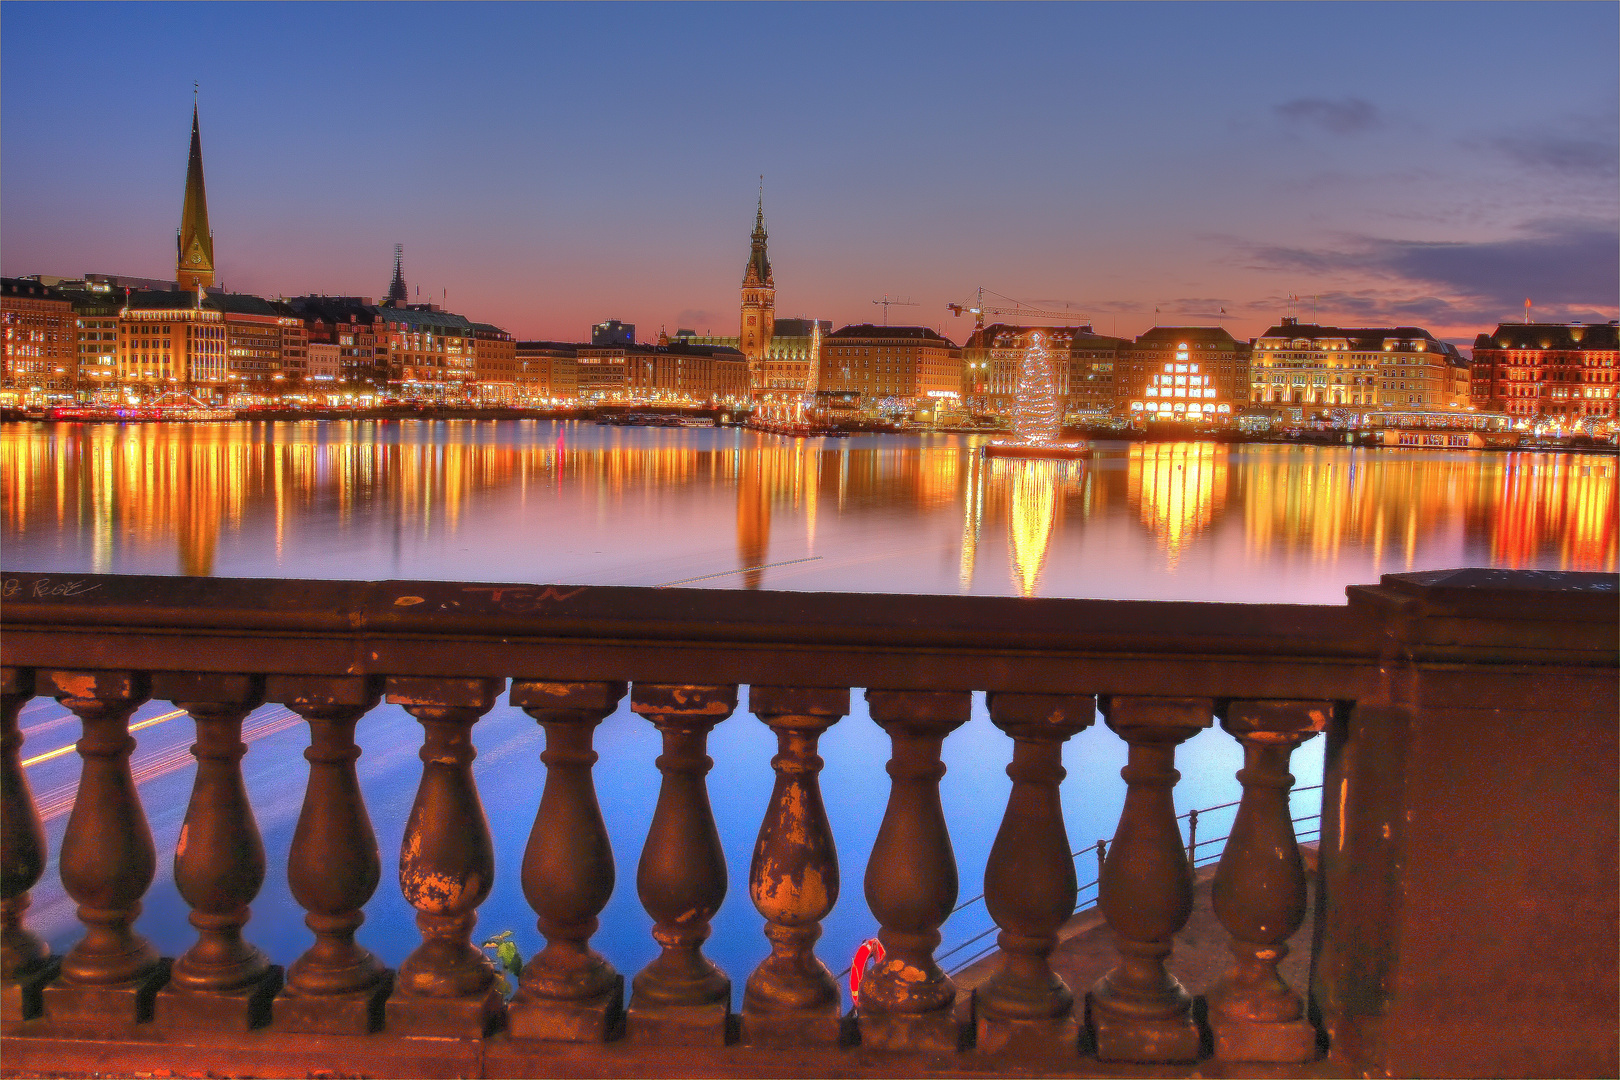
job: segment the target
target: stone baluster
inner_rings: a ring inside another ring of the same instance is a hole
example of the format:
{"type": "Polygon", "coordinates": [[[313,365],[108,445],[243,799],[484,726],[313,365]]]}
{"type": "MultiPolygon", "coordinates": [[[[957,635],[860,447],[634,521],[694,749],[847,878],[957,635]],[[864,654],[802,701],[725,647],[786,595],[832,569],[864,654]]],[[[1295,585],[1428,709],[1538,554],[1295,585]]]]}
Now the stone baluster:
{"type": "Polygon", "coordinates": [[[249,906],[263,884],[266,864],[261,838],[244,785],[240,763],[247,749],[241,738],[243,719],[263,701],[262,678],[247,675],[158,673],[152,677],[153,697],[172,701],[192,716],[198,737],[191,750],[198,767],[174,859],[174,879],[181,895],[192,908],[190,921],[200,934],[196,943],[174,963],[169,983],[158,994],[154,1019],[160,1028],[250,1029],[268,1023],[272,998],[280,987],[282,970],[270,964],[262,952],[243,940],[242,929],[250,918],[249,906]]]}
{"type": "Polygon", "coordinates": [[[817,776],[824,763],[817,753],[819,735],[849,711],[849,690],[751,686],[748,707],[778,735],[778,754],[771,760],[777,779],[759,832],[750,869],[750,894],[756,908],[766,919],[765,933],[772,950],[745,983],[740,1035],[745,1043],[791,1047],[838,1045],[842,1021],[842,998],[832,974],[813,952],[821,933],[820,921],[832,910],[840,890],[837,855],[817,776]]]}
{"type": "Polygon", "coordinates": [[[721,1045],[727,1040],[730,1023],[730,978],[703,954],[700,947],[710,934],[710,921],[724,899],[728,882],[724,854],[712,814],[705,778],[713,763],[706,753],[707,733],[736,709],[737,687],[634,684],[631,707],[660,728],[664,749],[656,764],[663,777],[654,815],[638,866],[637,885],[640,901],[656,922],[652,934],[663,951],[634,977],[626,1023],[630,1040],[661,1045],[721,1045]]]}
{"type": "Polygon", "coordinates": [[[167,977],[168,964],[132,926],[142,909],[141,900],[155,877],[156,860],[154,844],[131,771],[130,757],[136,743],[128,731],[129,718],[148,698],[148,679],[144,674],[124,671],[54,671],[38,673],[41,682],[82,721],[83,736],[76,746],[82,759],[81,780],[60,848],[60,872],[65,889],[78,904],[78,915],[87,933],[62,960],[59,978],[43,990],[43,1010],[48,1019],[93,1023],[110,1021],[133,1022],[150,1020],[154,996],[167,977]]]}
{"type": "Polygon", "coordinates": [[[314,944],[287,969],[286,984],[273,1004],[273,1027],[287,1031],[334,1034],[371,1032],[381,1026],[383,1002],[392,986],[392,973],[354,939],[365,918],[363,908],[380,881],[380,859],[376,838],[360,789],[355,764],[361,752],[354,740],[357,721],[380,701],[377,680],[361,677],[269,676],[266,680],[266,698],[284,704],[308,722],[312,741],[304,754],[310,766],[305,796],[289,852],[288,877],[292,895],[306,911],[305,923],[315,936],[314,944]]]}
{"type": "Polygon", "coordinates": [[[403,895],[416,909],[422,943],[402,963],[385,1012],[388,1029],[398,1034],[476,1039],[490,1033],[504,1017],[504,1003],[491,962],[471,940],[478,908],[491,890],[495,868],[493,842],[470,766],[476,755],[471,738],[472,725],[494,705],[505,680],[401,677],[387,679],[387,702],[404,706],[424,726],[423,773],[402,841],[398,876],[403,895]]]}
{"type": "Polygon", "coordinates": [[[867,690],[868,713],[891,736],[892,756],[886,768],[892,780],[888,803],[865,873],[865,898],[880,927],[878,936],[886,955],[862,980],[859,1008],[861,1046],[878,1050],[951,1052],[961,1045],[964,1033],[954,1014],[957,989],[932,956],[942,937],[938,929],[954,906],[958,891],[957,867],[939,796],[939,782],[946,770],[940,756],[944,738],[970,717],[970,693],[867,690]]]}
{"type": "Polygon", "coordinates": [[[614,711],[628,689],[623,682],[554,682],[514,680],[509,700],[544,726],[546,747],[540,757],[548,772],[523,860],[522,887],[547,946],[524,965],[517,993],[508,1004],[509,1030],[513,1037],[601,1043],[612,1036],[623,1015],[623,976],[588,945],[601,913],[613,893],[616,874],[611,845],[598,803],[591,770],[598,757],[591,746],[595,727],[614,711]]]}
{"type": "Polygon", "coordinates": [[[1192,908],[1193,876],[1177,824],[1172,791],[1180,775],[1174,768],[1175,747],[1212,723],[1212,701],[1207,699],[1116,697],[1102,700],[1108,725],[1129,744],[1128,761],[1121,773],[1128,786],[1123,811],[1099,881],[1101,907],[1116,936],[1121,962],[1094,985],[1087,998],[1087,1014],[1099,1058],[1106,1061],[1185,1062],[1197,1060],[1201,1035],[1191,1015],[1191,997],[1165,967],[1174,935],[1185,925],[1192,908]]]}
{"type": "Polygon", "coordinates": [[[1001,930],[997,940],[1004,957],[1002,968],[977,992],[977,1048],[980,1053],[1064,1057],[1078,1053],[1079,1031],[1073,1013],[1074,995],[1048,962],[1061,926],[1073,915],[1078,883],[1062,813],[1060,784],[1067,773],[1062,765],[1062,743],[1094,722],[1095,704],[1093,697],[992,693],[987,701],[993,722],[1014,738],[1013,759],[1006,770],[1013,782],[1006,809],[986,866],[984,890],[987,910],[1001,930]]]}
{"type": "Polygon", "coordinates": [[[25,926],[24,915],[30,905],[30,892],[43,874],[48,858],[46,836],[19,753],[24,741],[18,722],[19,711],[33,695],[34,678],[32,670],[5,666],[0,672],[0,718],[4,718],[0,736],[0,852],[0,995],[0,1017],[9,1022],[39,1015],[41,987],[55,977],[60,958],[53,957],[47,944],[25,926]]]}
{"type": "Polygon", "coordinates": [[[1330,702],[1246,701],[1230,703],[1221,715],[1222,727],[1244,745],[1244,767],[1236,774],[1244,792],[1211,889],[1214,911],[1230,934],[1234,966],[1206,996],[1215,1058],[1230,1061],[1304,1062],[1316,1057],[1316,1031],[1305,1017],[1302,998],[1280,977],[1276,966],[1289,952],[1287,940],[1301,926],[1306,911],[1306,878],[1291,820],[1288,796],[1295,778],[1287,771],[1292,751],[1325,728],[1333,710],[1330,702]]]}

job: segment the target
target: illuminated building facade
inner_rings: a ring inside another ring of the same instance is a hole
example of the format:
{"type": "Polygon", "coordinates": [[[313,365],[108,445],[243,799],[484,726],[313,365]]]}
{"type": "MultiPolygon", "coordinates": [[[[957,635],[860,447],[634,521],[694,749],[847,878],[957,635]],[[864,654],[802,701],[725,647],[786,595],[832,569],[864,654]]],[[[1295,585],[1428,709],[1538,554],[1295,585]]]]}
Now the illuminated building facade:
{"type": "Polygon", "coordinates": [[[512,335],[492,324],[473,323],[474,367],[479,402],[486,404],[509,404],[516,399],[516,342],[512,335]]]}
{"type": "Polygon", "coordinates": [[[572,343],[539,340],[515,342],[515,394],[520,403],[529,403],[548,400],[573,400],[579,396],[577,353],[582,346],[572,343]]]}
{"type": "Polygon", "coordinates": [[[1069,368],[1066,405],[1068,414],[1106,414],[1115,411],[1119,403],[1117,389],[1119,385],[1117,368],[1123,356],[1127,356],[1131,343],[1128,339],[1077,331],[1072,337],[1068,360],[1069,368]]]}
{"type": "Polygon", "coordinates": [[[472,324],[463,316],[439,310],[435,305],[423,304],[404,308],[384,307],[378,310],[377,349],[386,357],[388,390],[401,401],[464,403],[474,391],[475,371],[475,338],[472,324]]]}
{"type": "Polygon", "coordinates": [[[376,340],[379,311],[367,298],[311,295],[289,299],[287,303],[302,323],[312,355],[316,345],[336,346],[341,370],[336,382],[348,390],[375,392],[387,385],[387,365],[385,356],[380,359],[376,340]]]}
{"type": "MultiPolygon", "coordinates": [[[[227,356],[230,340],[220,302],[215,298],[185,291],[130,292],[119,314],[115,384],[133,397],[190,387],[223,387],[229,383],[227,356]]],[[[279,331],[275,332],[274,357],[279,362],[279,331]]],[[[272,310],[266,324],[275,328],[276,319],[272,310]]]]}
{"type": "Polygon", "coordinates": [[[1157,327],[1134,339],[1127,357],[1115,365],[1118,410],[1135,422],[1160,421],[1226,425],[1249,400],[1249,347],[1219,327],[1157,327]]]}
{"type": "Polygon", "coordinates": [[[71,400],[78,388],[78,327],[73,305],[64,293],[36,281],[7,278],[0,280],[0,325],[3,329],[3,366],[0,370],[0,402],[10,405],[42,404],[48,400],[71,400]]]}
{"type": "Polygon", "coordinates": [[[1612,322],[1605,324],[1501,323],[1493,334],[1478,336],[1472,351],[1472,401],[1479,408],[1531,421],[1549,420],[1571,427],[1586,424],[1613,425],[1616,415],[1617,332],[1620,326],[1612,322]]]}
{"type": "Polygon", "coordinates": [[[1052,360],[1054,381],[1065,412],[1110,411],[1114,406],[1115,367],[1121,348],[1129,344],[1123,339],[1095,334],[1089,325],[1059,327],[998,324],[976,329],[962,349],[962,395],[969,409],[979,414],[1010,416],[1030,333],[1041,332],[1052,360]]]}
{"type": "Polygon", "coordinates": [[[858,395],[865,406],[880,412],[920,410],[960,399],[963,383],[963,350],[931,328],[920,326],[878,326],[870,323],[844,326],[823,338],[820,383],[828,392],[858,395]]]}
{"type": "Polygon", "coordinates": [[[748,362],[740,350],[719,346],[667,343],[606,346],[580,346],[577,351],[578,396],[583,400],[650,402],[677,404],[741,403],[749,397],[748,362]]]}
{"type": "Polygon", "coordinates": [[[117,383],[118,321],[125,294],[104,285],[98,288],[62,288],[62,293],[72,303],[76,317],[77,337],[78,397],[82,400],[97,401],[107,396],[103,391],[116,391],[117,383]]]}
{"type": "Polygon", "coordinates": [[[195,103],[182,216],[177,236],[177,288],[188,292],[213,286],[215,277],[213,239],[208,219],[197,108],[195,103]]]}
{"type": "Polygon", "coordinates": [[[1292,404],[1316,411],[1347,408],[1425,411],[1466,408],[1469,404],[1468,367],[1456,348],[1419,327],[1349,328],[1302,324],[1295,318],[1286,318],[1255,341],[1253,352],[1253,401],[1258,404],[1292,404]]]}

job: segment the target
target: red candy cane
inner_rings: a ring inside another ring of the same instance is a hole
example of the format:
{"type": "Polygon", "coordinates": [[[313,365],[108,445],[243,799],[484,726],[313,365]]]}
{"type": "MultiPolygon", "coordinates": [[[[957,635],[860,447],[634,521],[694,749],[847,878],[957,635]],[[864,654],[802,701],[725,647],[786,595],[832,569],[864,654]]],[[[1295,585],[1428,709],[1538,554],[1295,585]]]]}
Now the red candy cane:
{"type": "Polygon", "coordinates": [[[874,937],[863,942],[855,952],[850,971],[850,993],[853,1007],[859,1008],[859,988],[869,958],[874,965],[883,961],[885,957],[885,951],[880,941],[874,937]]]}

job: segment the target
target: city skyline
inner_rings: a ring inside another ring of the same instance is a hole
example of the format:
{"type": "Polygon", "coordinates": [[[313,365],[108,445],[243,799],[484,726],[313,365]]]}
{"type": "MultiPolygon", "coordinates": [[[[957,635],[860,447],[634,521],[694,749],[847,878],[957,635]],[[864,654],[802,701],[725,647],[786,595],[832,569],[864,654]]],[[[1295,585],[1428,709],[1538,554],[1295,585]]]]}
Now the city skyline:
{"type": "Polygon", "coordinates": [[[1156,324],[1217,322],[1251,338],[1286,314],[1347,325],[1422,325],[1457,341],[1517,314],[1528,295],[1538,318],[1603,320],[1619,315],[1620,198],[1616,197],[1616,9],[1607,5],[1272,5],[896,6],[188,7],[158,5],[8,6],[0,82],[3,273],[172,275],[193,77],[201,83],[202,136],[219,284],[247,293],[385,295],[396,241],[413,291],[528,338],[582,339],[591,323],[619,317],[652,338],[658,327],[730,334],[760,173],[781,314],[878,323],[880,295],[916,301],[889,314],[964,339],[972,324],[945,311],[979,285],[1041,307],[1071,307],[1103,333],[1137,334],[1156,324]],[[1100,38],[1140,47],[1058,50],[1047,65],[1019,44],[1100,38]],[[588,47],[537,55],[524,45],[571,38],[588,47]],[[1442,41],[1470,54],[1457,73],[1431,46],[1442,41]],[[247,58],[215,45],[251,39],[259,48],[247,58]]]}

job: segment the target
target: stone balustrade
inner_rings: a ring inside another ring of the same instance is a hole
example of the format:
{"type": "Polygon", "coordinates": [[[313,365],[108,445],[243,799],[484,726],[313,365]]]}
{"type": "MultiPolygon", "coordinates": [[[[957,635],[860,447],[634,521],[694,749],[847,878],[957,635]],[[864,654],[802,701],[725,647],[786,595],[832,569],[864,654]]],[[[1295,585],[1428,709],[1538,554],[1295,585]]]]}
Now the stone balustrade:
{"type": "Polygon", "coordinates": [[[279,1074],[317,1069],[369,1075],[1041,1073],[1086,1076],[1128,1065],[1238,1068],[1255,1061],[1304,1076],[1354,1070],[1615,1073],[1615,577],[1457,570],[1386,577],[1339,607],[874,596],[407,582],[370,583],[4,574],[3,1040],[8,1073],[219,1069],[279,1074]],[[885,954],[866,977],[853,1013],[816,950],[822,919],[848,902],[819,780],[818,738],[850,713],[853,689],[890,739],[889,789],[863,890],[885,954]],[[1006,738],[1012,787],[982,879],[987,909],[1000,929],[1001,970],[973,992],[955,986],[934,958],[960,876],[939,794],[942,745],[968,719],[975,691],[1006,738]],[[1100,715],[1128,748],[1125,801],[1100,874],[1100,906],[1118,938],[1118,965],[1093,986],[1066,986],[1048,961],[1076,898],[1076,876],[1062,817],[1062,745],[1100,715]],[[595,795],[593,731],[625,699],[661,735],[657,803],[634,883],[660,953],[629,980],[590,943],[616,884],[612,844],[595,795]],[[709,732],[741,707],[772,730],[774,785],[745,881],[771,950],[752,972],[724,972],[704,953],[713,917],[733,891],[707,789],[709,732]],[[1176,821],[1177,745],[1215,724],[1243,745],[1242,798],[1213,883],[1213,907],[1231,939],[1231,969],[1212,987],[1178,981],[1174,940],[1192,908],[1193,873],[1176,821]],[[195,722],[197,771],[173,874],[198,936],[181,957],[162,958],[134,928],[158,858],[130,766],[130,715],[151,698],[173,702],[195,722]],[[421,944],[390,971],[356,938],[383,867],[356,771],[356,722],[386,699],[420,721],[422,773],[397,864],[398,890],[416,911],[421,944]],[[58,858],[84,934],[59,958],[28,927],[29,895],[47,866],[46,840],[22,764],[18,710],[33,696],[55,697],[80,720],[81,778],[58,858]],[[544,727],[544,789],[525,850],[496,850],[472,770],[472,728],[502,697],[544,727]],[[269,865],[242,778],[242,719],[264,701],[282,703],[309,725],[307,788],[286,865],[269,865]],[[1276,968],[1305,916],[1306,880],[1288,814],[1291,751],[1321,733],[1328,741],[1311,986],[1288,986],[1276,968]],[[508,1000],[470,934],[495,876],[517,871],[543,941],[508,1000]],[[266,956],[245,930],[265,874],[285,874],[315,940],[300,957],[266,956]],[[1481,828],[1501,846],[1495,855],[1457,832],[1481,828]],[[732,978],[746,980],[734,1016],[732,978]]]}

